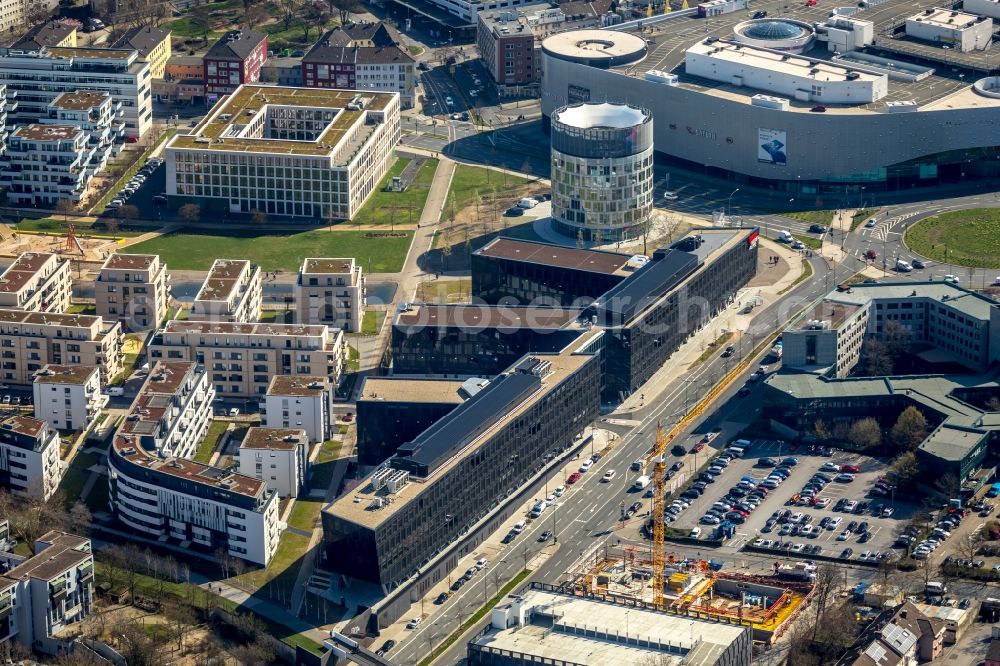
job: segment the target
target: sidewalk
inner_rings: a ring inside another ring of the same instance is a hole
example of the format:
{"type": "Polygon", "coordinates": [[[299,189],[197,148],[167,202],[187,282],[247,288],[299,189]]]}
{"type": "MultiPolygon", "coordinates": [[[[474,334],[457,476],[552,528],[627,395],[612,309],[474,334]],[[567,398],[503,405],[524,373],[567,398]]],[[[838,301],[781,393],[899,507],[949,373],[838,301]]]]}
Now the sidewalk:
{"type": "Polygon", "coordinates": [[[666,391],[675,386],[679,375],[687,374],[691,367],[708,348],[709,344],[728,331],[741,335],[749,331],[754,320],[771,315],[768,307],[781,297],[781,292],[792,285],[801,275],[802,256],[785,245],[761,239],[759,272],[769,270],[764,259],[771,254],[781,257],[782,264],[787,267],[783,274],[774,276],[772,284],[741,289],[732,304],[682,344],[664,365],[637,391],[624,400],[613,413],[626,418],[636,411],[657,402],[666,391]],[[759,295],[762,302],[746,315],[741,312],[749,298],[759,295]]]}

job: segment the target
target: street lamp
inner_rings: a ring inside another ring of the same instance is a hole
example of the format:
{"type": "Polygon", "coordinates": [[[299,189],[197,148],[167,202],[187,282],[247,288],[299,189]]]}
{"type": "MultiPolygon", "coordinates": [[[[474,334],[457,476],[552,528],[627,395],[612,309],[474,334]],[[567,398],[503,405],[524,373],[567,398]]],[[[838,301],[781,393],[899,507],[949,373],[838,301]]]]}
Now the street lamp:
{"type": "Polygon", "coordinates": [[[733,197],[736,193],[740,191],[740,188],[735,188],[729,196],[727,205],[726,216],[728,218],[731,212],[731,202],[733,197]]]}

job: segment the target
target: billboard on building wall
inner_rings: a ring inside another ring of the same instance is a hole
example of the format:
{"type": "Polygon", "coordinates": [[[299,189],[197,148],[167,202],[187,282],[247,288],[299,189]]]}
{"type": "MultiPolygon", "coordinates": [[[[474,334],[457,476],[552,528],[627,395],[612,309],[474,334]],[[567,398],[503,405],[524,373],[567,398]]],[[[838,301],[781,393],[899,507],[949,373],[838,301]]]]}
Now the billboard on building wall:
{"type": "Polygon", "coordinates": [[[784,165],[787,163],[786,152],[786,132],[782,130],[777,130],[765,128],[758,128],[758,161],[771,164],[784,165]]]}

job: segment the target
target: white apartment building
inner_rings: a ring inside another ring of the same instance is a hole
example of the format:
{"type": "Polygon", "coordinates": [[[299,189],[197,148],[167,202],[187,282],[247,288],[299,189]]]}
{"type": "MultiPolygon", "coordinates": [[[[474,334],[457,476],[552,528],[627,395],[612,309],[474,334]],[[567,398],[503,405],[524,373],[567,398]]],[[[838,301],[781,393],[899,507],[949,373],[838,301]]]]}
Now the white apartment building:
{"type": "Polygon", "coordinates": [[[109,256],[104,263],[95,282],[95,300],[98,314],[106,318],[119,320],[131,330],[139,330],[157,326],[166,317],[170,296],[170,276],[165,265],[157,255],[145,255],[116,253],[109,256]]]}
{"type": "Polygon", "coordinates": [[[305,258],[294,288],[297,322],[304,324],[321,324],[351,332],[360,332],[366,301],[366,283],[361,266],[352,258],[305,258]]]}
{"type": "Polygon", "coordinates": [[[126,134],[131,137],[141,138],[152,126],[152,104],[150,63],[140,59],[137,50],[91,47],[45,47],[35,51],[11,48],[0,49],[0,83],[7,84],[7,101],[13,101],[15,94],[17,105],[9,113],[9,123],[14,125],[37,122],[48,115],[49,103],[65,92],[74,93],[83,88],[89,91],[104,91],[110,94],[115,105],[121,104],[126,134]]]}
{"type": "Polygon", "coordinates": [[[221,547],[230,555],[266,566],[276,551],[279,539],[278,518],[278,495],[268,489],[264,481],[189,460],[208,428],[214,389],[203,366],[194,363],[158,362],[152,368],[126,419],[114,437],[108,456],[110,500],[116,518],[125,525],[150,539],[167,539],[176,544],[212,552],[221,547]]]}
{"type": "MultiPolygon", "coordinates": [[[[53,205],[63,199],[76,203],[83,199],[91,178],[105,168],[110,157],[118,153],[125,139],[125,129],[120,102],[114,102],[110,94],[104,91],[74,91],[60,94],[48,104],[47,112],[34,123],[17,127],[8,138],[6,155],[0,156],[0,183],[8,188],[8,197],[20,204],[53,205]]],[[[28,99],[31,93],[23,93],[19,98],[28,99]]]]}
{"type": "Polygon", "coordinates": [[[0,33],[9,34],[27,26],[30,16],[25,12],[29,7],[36,10],[35,17],[50,18],[55,12],[59,5],[59,0],[0,0],[0,33]]]}
{"type": "Polygon", "coordinates": [[[272,378],[260,408],[262,422],[269,428],[301,428],[305,430],[310,442],[324,442],[332,438],[334,421],[333,405],[336,386],[331,384],[326,376],[277,376],[272,378]]]}
{"type": "Polygon", "coordinates": [[[0,308],[16,309],[39,312],[63,312],[69,307],[72,290],[72,280],[69,261],[61,259],[58,254],[46,253],[24,252],[0,276],[0,308]]]}
{"type": "Polygon", "coordinates": [[[343,332],[320,325],[181,321],[172,320],[154,334],[147,347],[150,360],[186,361],[204,364],[215,390],[220,396],[257,397],[264,395],[274,376],[323,377],[335,389],[341,379],[346,350],[343,332]]]}
{"type": "Polygon", "coordinates": [[[81,621],[91,613],[93,601],[94,564],[90,539],[62,532],[50,531],[35,541],[32,556],[0,576],[0,642],[14,640],[31,649],[52,655],[62,654],[69,642],[61,633],[71,625],[81,621]]]}
{"type": "Polygon", "coordinates": [[[240,445],[238,459],[238,469],[241,474],[263,480],[269,489],[275,492],[281,497],[297,497],[305,482],[308,463],[308,448],[309,438],[302,428],[285,429],[287,428],[251,427],[240,445]]]}
{"type": "Polygon", "coordinates": [[[60,456],[60,440],[57,433],[44,421],[26,416],[15,415],[0,417],[0,486],[13,494],[47,499],[54,494],[62,477],[63,467],[60,456]]]}
{"type": "Polygon", "coordinates": [[[64,199],[76,204],[81,201],[89,181],[88,168],[93,151],[89,149],[87,133],[72,125],[29,124],[17,127],[8,138],[6,153],[0,159],[0,184],[7,185],[7,197],[14,205],[51,207],[64,199]]]}
{"type": "Polygon", "coordinates": [[[49,363],[98,368],[102,383],[107,384],[123,371],[123,337],[121,324],[116,321],[106,322],[101,316],[75,315],[0,309],[0,383],[30,385],[36,373],[49,363]]]}
{"type": "Polygon", "coordinates": [[[260,318],[262,303],[262,285],[260,266],[244,260],[217,259],[213,264],[188,313],[188,320],[203,321],[253,322],[260,318]]]}
{"type": "Polygon", "coordinates": [[[400,137],[399,94],[252,85],[243,85],[212,108],[211,112],[189,133],[172,136],[165,149],[167,165],[167,194],[181,201],[199,202],[215,211],[329,219],[350,219],[356,214],[388,170],[395,145],[400,137]]]}
{"type": "Polygon", "coordinates": [[[54,428],[64,430],[86,430],[108,402],[108,396],[100,391],[100,375],[96,367],[48,364],[36,374],[33,384],[34,417],[47,422],[54,428]]]}

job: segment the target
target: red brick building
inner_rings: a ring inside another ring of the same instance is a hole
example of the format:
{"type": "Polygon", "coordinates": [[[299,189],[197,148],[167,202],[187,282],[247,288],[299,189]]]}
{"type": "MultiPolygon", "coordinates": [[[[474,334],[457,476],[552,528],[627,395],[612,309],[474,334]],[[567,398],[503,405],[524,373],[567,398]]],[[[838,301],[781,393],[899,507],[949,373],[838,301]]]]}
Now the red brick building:
{"type": "Polygon", "coordinates": [[[208,102],[212,103],[219,97],[233,92],[241,84],[259,82],[262,67],[267,58],[267,34],[246,30],[238,30],[228,33],[212,46],[203,59],[205,90],[208,102]]]}

